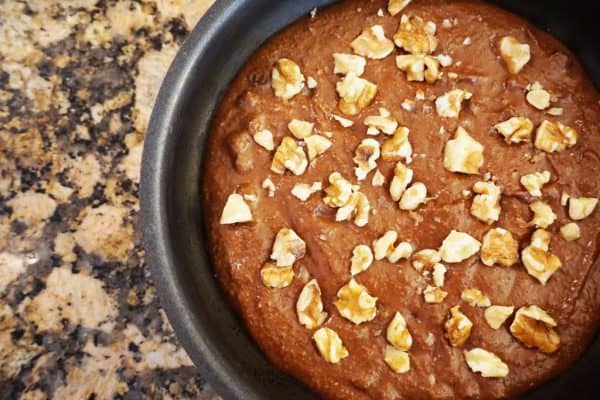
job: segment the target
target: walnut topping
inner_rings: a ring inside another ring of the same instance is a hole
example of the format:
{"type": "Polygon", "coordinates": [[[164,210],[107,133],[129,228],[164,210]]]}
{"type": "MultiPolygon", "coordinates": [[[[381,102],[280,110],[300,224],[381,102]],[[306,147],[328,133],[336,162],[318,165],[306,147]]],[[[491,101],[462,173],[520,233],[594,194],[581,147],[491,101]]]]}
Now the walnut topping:
{"type": "Polygon", "coordinates": [[[401,71],[405,72],[407,81],[414,81],[423,82],[424,80],[429,83],[433,83],[440,77],[439,66],[439,61],[433,56],[421,54],[407,54],[405,55],[400,55],[396,56],[396,65],[401,71]]]}
{"type": "Polygon", "coordinates": [[[528,347],[534,347],[545,353],[552,353],[556,351],[560,343],[560,338],[557,332],[553,328],[557,325],[555,321],[546,311],[535,305],[526,307],[522,307],[516,311],[515,317],[510,327],[510,330],[514,337],[528,347]]]}
{"type": "Polygon", "coordinates": [[[450,309],[451,315],[446,321],[444,325],[446,336],[452,346],[457,347],[462,346],[466,341],[469,338],[473,324],[467,316],[460,311],[460,306],[456,305],[450,309]]]}
{"type": "Polygon", "coordinates": [[[449,263],[453,263],[460,262],[470,257],[479,251],[481,243],[470,235],[466,233],[452,230],[444,240],[439,250],[442,260],[449,263]]]}
{"type": "Polygon", "coordinates": [[[350,127],[354,125],[354,123],[353,121],[343,117],[333,114],[332,113],[332,118],[336,120],[342,127],[346,128],[350,127]]]}
{"type": "Polygon", "coordinates": [[[493,266],[495,263],[505,267],[509,267],[515,264],[518,260],[518,241],[514,239],[512,233],[505,229],[497,227],[489,230],[484,236],[480,254],[481,259],[483,263],[488,266],[493,266]]]}
{"type": "Polygon", "coordinates": [[[407,324],[403,316],[398,312],[396,312],[392,320],[388,325],[386,333],[386,337],[388,342],[396,348],[400,350],[407,351],[411,348],[413,340],[411,335],[407,327],[407,324]]]}
{"type": "Polygon", "coordinates": [[[462,291],[461,295],[461,299],[466,302],[473,307],[487,307],[491,306],[491,302],[488,296],[482,293],[479,289],[475,288],[467,288],[462,291]]]}
{"type": "Polygon", "coordinates": [[[385,108],[379,108],[379,115],[375,116],[370,116],[366,117],[364,121],[364,125],[368,126],[367,134],[372,135],[376,135],[382,132],[388,135],[392,135],[396,130],[398,126],[398,122],[392,117],[390,112],[385,108]]]}
{"type": "Polygon", "coordinates": [[[453,89],[441,96],[437,97],[435,101],[436,111],[439,116],[449,118],[458,118],[462,107],[462,102],[471,98],[473,93],[460,89],[453,89]]]}
{"type": "Polygon", "coordinates": [[[494,127],[501,135],[503,135],[507,143],[513,143],[530,142],[533,129],[534,126],[532,121],[525,117],[514,117],[494,125],[494,127]]]}
{"type": "Polygon", "coordinates": [[[313,123],[304,120],[292,119],[288,124],[288,128],[293,135],[298,139],[303,139],[311,135],[313,131],[314,125],[313,123]]]}
{"type": "Polygon", "coordinates": [[[374,256],[376,260],[380,260],[387,258],[390,262],[394,263],[404,258],[409,258],[412,253],[412,245],[406,242],[402,242],[395,246],[395,243],[398,237],[397,232],[390,230],[373,242],[374,256]]]}
{"type": "Polygon", "coordinates": [[[295,261],[304,257],[306,250],[306,244],[292,229],[286,228],[281,228],[277,234],[274,242],[271,257],[270,255],[271,260],[275,261],[278,267],[283,267],[292,266],[295,261]]]}
{"type": "Polygon", "coordinates": [[[325,190],[326,195],[324,199],[325,204],[331,207],[338,208],[346,204],[350,199],[352,193],[358,189],[358,188],[345,179],[343,177],[339,172],[334,172],[330,174],[328,179],[330,184],[325,190]]]}
{"type": "Polygon", "coordinates": [[[388,161],[397,161],[404,160],[409,164],[412,160],[413,149],[408,137],[409,135],[409,128],[401,126],[394,133],[392,137],[384,141],[381,150],[383,160],[388,161]]]}
{"type": "Polygon", "coordinates": [[[427,195],[427,191],[426,187],[423,183],[419,182],[415,182],[408,188],[404,192],[399,203],[399,207],[403,210],[415,210],[422,204],[426,201],[427,195]]]}
{"type": "Polygon", "coordinates": [[[569,200],[569,208],[568,212],[571,219],[576,220],[581,220],[591,215],[597,205],[599,200],[596,198],[582,197],[578,198],[572,197],[569,200]]]}
{"type": "Polygon", "coordinates": [[[546,170],[542,172],[537,172],[529,174],[523,175],[520,179],[521,184],[532,196],[536,197],[540,197],[542,194],[541,190],[544,185],[550,181],[551,176],[549,171],[546,170]]]}
{"type": "Polygon", "coordinates": [[[252,221],[253,217],[250,208],[241,195],[236,193],[232,193],[234,194],[229,195],[226,202],[224,207],[222,213],[220,220],[220,224],[231,224],[247,222],[252,221]]]}
{"type": "Polygon", "coordinates": [[[412,54],[430,54],[437,48],[438,42],[435,36],[436,30],[436,25],[431,21],[425,21],[418,16],[410,17],[406,15],[402,15],[398,30],[393,37],[394,43],[399,47],[412,54]]]}
{"type": "Polygon", "coordinates": [[[256,132],[253,136],[255,142],[265,149],[269,151],[275,150],[274,149],[273,135],[272,132],[266,129],[264,129],[256,132]]]}
{"type": "Polygon", "coordinates": [[[511,36],[504,36],[500,42],[500,53],[510,73],[515,74],[519,73],[522,68],[528,63],[531,57],[529,45],[520,43],[517,39],[511,36]]]}
{"type": "Polygon", "coordinates": [[[391,181],[389,189],[392,200],[399,201],[402,195],[412,180],[413,176],[413,170],[408,168],[400,162],[398,162],[395,167],[394,172],[394,176],[391,181]]]}
{"type": "Polygon", "coordinates": [[[370,295],[365,287],[357,282],[353,278],[337,292],[337,299],[334,303],[340,314],[345,318],[358,325],[364,322],[371,321],[376,315],[376,306],[377,298],[370,295]]]}
{"type": "Polygon", "coordinates": [[[355,151],[355,156],[353,160],[356,165],[355,170],[355,175],[359,181],[365,179],[370,171],[374,170],[377,166],[376,162],[380,156],[380,146],[378,141],[371,138],[363,139],[355,151]]]}
{"type": "Polygon", "coordinates": [[[534,144],[536,148],[550,153],[564,150],[573,146],[577,143],[578,135],[574,129],[559,122],[555,123],[550,121],[544,120],[540,125],[537,130],[534,144]]]}
{"type": "Polygon", "coordinates": [[[305,138],[304,141],[306,145],[309,159],[311,161],[318,157],[320,155],[324,153],[332,146],[332,142],[324,136],[318,135],[312,135],[305,138]]]}
{"type": "Polygon", "coordinates": [[[394,372],[399,373],[407,373],[410,369],[410,359],[408,353],[404,351],[397,349],[392,346],[387,345],[385,351],[384,361],[394,372]]]}
{"type": "Polygon", "coordinates": [[[443,264],[439,263],[434,263],[433,268],[432,277],[434,285],[438,287],[442,287],[444,284],[445,278],[445,274],[447,271],[446,267],[443,264]]]}
{"type": "Polygon", "coordinates": [[[349,355],[348,351],[344,346],[342,341],[338,334],[333,330],[326,327],[321,327],[313,335],[313,339],[322,357],[329,363],[336,364],[349,355]]]}
{"type": "Polygon", "coordinates": [[[283,288],[289,286],[294,278],[294,274],[292,266],[283,267],[279,267],[273,264],[274,263],[266,262],[260,271],[262,280],[265,286],[272,288],[283,288]]]}
{"type": "Polygon", "coordinates": [[[416,111],[416,104],[415,100],[409,99],[404,99],[401,103],[401,108],[406,111],[411,113],[416,111]]]}
{"type": "Polygon", "coordinates": [[[492,182],[487,182],[479,181],[474,184],[473,188],[473,192],[478,194],[474,196],[470,211],[473,216],[486,223],[491,224],[499,219],[500,213],[501,212],[500,199],[501,191],[499,187],[492,182]]]}
{"type": "Polygon", "coordinates": [[[506,377],[509,373],[508,365],[502,361],[499,357],[492,353],[481,348],[472,348],[474,349],[462,351],[469,367],[472,371],[481,373],[482,377],[489,378],[501,378],[506,377]]]}
{"type": "Polygon", "coordinates": [[[299,66],[292,60],[285,58],[281,58],[276,62],[271,74],[271,83],[275,96],[279,97],[285,100],[289,99],[301,92],[304,87],[305,78],[301,71],[299,66]]]}
{"type": "MultiPolygon", "coordinates": [[[[441,261],[441,257],[438,251],[433,249],[423,249],[414,253],[412,257],[412,264],[415,269],[420,272],[425,269],[426,270],[432,269],[437,264],[441,261]]],[[[440,284],[436,286],[441,286],[440,284]]]]}
{"type": "Polygon", "coordinates": [[[304,173],[308,165],[308,161],[304,151],[296,142],[292,137],[287,136],[283,138],[281,143],[277,148],[273,157],[271,167],[271,171],[281,175],[287,169],[291,171],[294,175],[300,175],[304,173]]]}
{"type": "Polygon", "coordinates": [[[372,59],[381,59],[387,57],[394,49],[394,43],[389,39],[385,37],[384,28],[380,25],[375,25],[364,29],[361,34],[352,41],[350,45],[356,54],[372,59]]]}
{"type": "Polygon", "coordinates": [[[312,194],[322,190],[322,186],[321,182],[314,182],[313,184],[301,183],[296,183],[291,190],[291,194],[297,198],[302,201],[306,201],[312,194]]]}
{"type": "Polygon", "coordinates": [[[528,103],[534,107],[539,110],[545,110],[550,106],[550,102],[551,96],[549,92],[543,89],[543,88],[539,82],[534,82],[536,83],[532,84],[526,95],[526,99],[528,103]]]}
{"type": "Polygon", "coordinates": [[[552,224],[556,220],[557,216],[553,211],[550,205],[539,200],[534,202],[529,205],[530,209],[534,212],[533,220],[529,224],[541,228],[546,228],[552,224]]]}
{"type": "Polygon", "coordinates": [[[365,107],[371,103],[377,92],[377,86],[365,79],[359,77],[353,73],[348,73],[343,80],[337,83],[336,88],[337,92],[340,96],[340,100],[338,106],[343,113],[347,115],[356,115],[365,107]]]}
{"type": "Polygon", "coordinates": [[[298,298],[296,305],[296,309],[299,322],[308,329],[313,329],[319,327],[324,322],[327,317],[327,313],[323,311],[323,305],[321,297],[321,291],[316,279],[312,279],[304,286],[298,298]]]}
{"type": "Polygon", "coordinates": [[[544,285],[554,272],[562,266],[560,259],[549,251],[549,247],[551,236],[549,232],[542,229],[538,229],[532,235],[530,245],[521,252],[521,259],[529,274],[537,279],[544,285]]]}
{"type": "Polygon", "coordinates": [[[394,16],[401,12],[411,1],[412,0],[389,0],[388,3],[388,8],[387,8],[390,15],[394,16]]]}
{"type": "Polygon", "coordinates": [[[334,61],[334,74],[338,74],[345,75],[349,73],[353,73],[357,76],[361,76],[364,72],[366,64],[366,59],[361,56],[351,54],[339,53],[333,53],[334,61]]]}
{"type": "Polygon", "coordinates": [[[310,76],[307,77],[306,86],[310,89],[314,89],[318,86],[318,82],[316,81],[314,77],[310,76]]]}
{"type": "Polygon", "coordinates": [[[579,227],[576,223],[572,222],[562,226],[560,229],[560,233],[563,238],[567,241],[573,241],[579,239],[581,236],[581,231],[579,227]]]}
{"type": "Polygon", "coordinates": [[[452,57],[450,55],[444,54],[440,54],[436,56],[436,58],[442,67],[447,67],[451,65],[452,65],[453,61],[452,57]]]}
{"type": "Polygon", "coordinates": [[[371,184],[375,187],[379,187],[384,185],[385,181],[385,177],[384,176],[379,169],[377,169],[374,174],[372,178],[371,184]]]}
{"type": "Polygon", "coordinates": [[[368,222],[370,208],[370,204],[367,197],[362,193],[357,191],[352,193],[348,202],[338,209],[336,213],[336,221],[348,221],[354,219],[354,224],[359,227],[365,226],[368,222]]]}
{"type": "Polygon", "coordinates": [[[484,148],[481,144],[471,137],[466,130],[459,126],[455,133],[454,139],[449,140],[446,144],[444,150],[444,166],[448,171],[469,174],[478,174],[479,168],[483,165],[484,159],[483,152],[484,148]]]}
{"type": "Polygon", "coordinates": [[[489,326],[493,329],[499,329],[509,316],[513,314],[514,308],[513,306],[505,306],[493,305],[486,308],[484,312],[484,316],[489,326]]]}
{"type": "Polygon", "coordinates": [[[563,108],[561,107],[552,107],[546,111],[547,113],[548,114],[554,116],[559,116],[563,114],[563,108]]]}
{"type": "Polygon", "coordinates": [[[367,245],[362,244],[356,246],[353,250],[351,261],[351,267],[350,271],[353,276],[368,269],[371,265],[373,261],[373,254],[370,247],[367,245]]]}
{"type": "Polygon", "coordinates": [[[439,287],[428,285],[423,292],[424,298],[426,303],[434,304],[438,304],[443,302],[446,297],[447,297],[448,293],[439,287]]]}

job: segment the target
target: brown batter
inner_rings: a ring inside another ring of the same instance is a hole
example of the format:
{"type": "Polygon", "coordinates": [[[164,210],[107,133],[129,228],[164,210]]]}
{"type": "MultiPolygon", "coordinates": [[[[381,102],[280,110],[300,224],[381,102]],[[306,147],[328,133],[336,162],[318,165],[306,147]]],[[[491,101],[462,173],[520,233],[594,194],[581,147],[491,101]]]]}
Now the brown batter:
{"type": "Polygon", "coordinates": [[[556,40],[516,16],[484,3],[465,1],[415,1],[394,17],[377,11],[387,9],[387,1],[345,1],[293,24],[259,49],[234,80],[219,107],[208,140],[202,187],[205,214],[216,276],[239,311],[256,342],[277,366],[301,380],[326,399],[506,398],[521,393],[565,369],[579,356],[596,330],[600,313],[600,269],[595,263],[599,246],[600,211],[578,222],[582,237],[573,241],[563,240],[558,229],[571,221],[560,195],[595,197],[600,196],[600,97],[570,52],[556,40]],[[520,261],[511,267],[484,266],[478,255],[448,266],[444,287],[449,296],[440,304],[426,304],[422,292],[429,282],[404,259],[394,264],[382,259],[354,278],[378,299],[375,319],[357,326],[341,316],[334,304],[338,290],[350,280],[350,259],[355,245],[370,244],[388,230],[394,230],[416,249],[437,248],[452,229],[467,232],[480,241],[490,227],[500,226],[512,232],[522,250],[531,242],[531,197],[519,182],[521,175],[548,170],[553,178],[543,187],[541,199],[551,206],[558,219],[547,229],[552,235],[550,249],[563,263],[544,286],[527,272],[520,261]],[[330,116],[340,114],[336,84],[342,77],[333,73],[333,52],[353,53],[349,44],[367,27],[380,23],[389,39],[395,34],[402,13],[436,23],[437,53],[451,55],[453,62],[437,82],[409,82],[395,64],[395,55],[404,53],[396,47],[390,56],[380,60],[369,59],[362,77],[379,86],[375,100],[350,119],[356,123],[345,129],[330,116]],[[379,107],[386,107],[401,126],[409,127],[415,180],[425,183],[430,201],[411,212],[400,210],[388,191],[395,163],[377,160],[387,183],[377,188],[371,184],[372,171],[365,181],[356,182],[353,159],[356,147],[368,136],[383,142],[387,135],[367,136],[363,118],[378,114],[379,107]],[[463,288],[476,287],[489,296],[493,305],[540,306],[556,320],[561,345],[552,355],[524,346],[509,331],[512,315],[497,331],[484,320],[484,308],[470,306],[460,299],[463,288]],[[314,122],[316,132],[332,132],[332,146],[299,176],[270,172],[273,155],[252,140],[253,124],[260,123],[273,132],[276,147],[290,133],[287,126],[292,118],[314,122]],[[334,220],[336,210],[324,204],[321,190],[302,203],[290,193],[294,184],[320,181],[326,188],[328,175],[336,171],[361,188],[372,208],[366,227],[334,220]],[[295,304],[305,283],[314,278],[318,280],[327,317],[323,325],[337,331],[350,355],[336,364],[325,362],[315,347],[312,330],[299,324],[295,304]],[[573,127],[579,135],[576,145],[564,151],[546,154],[530,144],[508,144],[492,126],[516,115],[528,117],[536,127],[545,119],[573,127]],[[306,243],[306,255],[294,264],[295,278],[288,287],[273,290],[262,283],[260,271],[270,255],[276,233],[285,226],[294,230],[306,243]],[[460,123],[484,148],[484,162],[479,175],[456,174],[443,168],[444,147],[460,123]],[[471,199],[463,195],[486,171],[502,189],[500,221],[490,226],[470,215],[471,199]],[[397,374],[385,364],[386,329],[395,312],[403,314],[413,339],[409,372],[397,374]],[[271,84],[272,67],[282,56],[296,61],[305,77],[313,77],[319,84],[285,101],[275,96],[271,84]],[[485,378],[469,369],[462,351],[476,347],[492,351],[508,365],[510,372],[505,378],[485,378]],[[256,202],[249,202],[254,222],[221,226],[219,220],[227,197],[234,192],[257,195],[256,202]],[[532,58],[518,74],[510,74],[498,51],[498,41],[507,34],[530,46],[532,58]],[[474,325],[466,344],[452,348],[443,331],[451,307],[458,304],[474,325]],[[473,93],[456,119],[437,116],[434,99],[456,87],[473,93]],[[526,87],[536,81],[555,96],[551,106],[563,108],[562,116],[552,116],[531,106],[525,99],[526,87]],[[417,100],[414,113],[400,107],[404,99],[414,99],[417,90],[423,90],[426,100],[417,100]],[[276,188],[273,198],[260,185],[269,176],[276,188]]]}

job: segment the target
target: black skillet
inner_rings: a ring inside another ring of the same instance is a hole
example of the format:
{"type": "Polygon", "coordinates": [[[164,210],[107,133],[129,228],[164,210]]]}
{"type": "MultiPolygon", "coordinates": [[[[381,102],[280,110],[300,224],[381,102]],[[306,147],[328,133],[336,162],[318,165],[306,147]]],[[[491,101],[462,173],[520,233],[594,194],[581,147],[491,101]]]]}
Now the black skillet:
{"type": "MultiPolygon", "coordinates": [[[[200,174],[205,138],[212,115],[223,93],[240,68],[258,47],[273,34],[300,17],[306,16],[313,7],[322,7],[334,2],[330,0],[218,0],[191,33],[175,59],[163,83],[153,111],[145,143],[142,167],[141,198],[142,215],[141,222],[145,247],[161,301],[179,339],[203,375],[225,399],[316,399],[314,395],[300,383],[276,369],[257,348],[230,307],[214,278],[206,249],[199,192],[200,174]]],[[[600,88],[600,12],[597,1],[557,1],[499,0],[498,5],[527,18],[565,43],[578,57],[596,85],[600,88]]],[[[579,400],[600,398],[600,338],[596,340],[579,361],[564,374],[527,394],[525,398],[546,400],[573,397],[579,400]]]]}

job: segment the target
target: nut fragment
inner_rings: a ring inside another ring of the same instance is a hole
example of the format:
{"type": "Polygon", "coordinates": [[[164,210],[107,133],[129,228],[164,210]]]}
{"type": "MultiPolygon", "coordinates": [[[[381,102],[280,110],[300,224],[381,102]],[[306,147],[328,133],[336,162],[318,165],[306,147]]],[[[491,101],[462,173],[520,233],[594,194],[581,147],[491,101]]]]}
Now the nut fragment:
{"type": "Polygon", "coordinates": [[[550,153],[564,150],[573,146],[577,143],[578,135],[576,131],[572,128],[559,122],[555,123],[550,121],[544,120],[537,129],[536,136],[534,144],[536,148],[550,153]]]}
{"type": "Polygon", "coordinates": [[[386,336],[387,340],[391,345],[400,350],[407,351],[411,348],[413,340],[411,335],[408,329],[406,321],[402,315],[398,312],[396,312],[393,318],[388,325],[386,332],[386,336]]]}
{"type": "Polygon", "coordinates": [[[371,103],[377,92],[377,86],[365,79],[359,77],[350,71],[341,81],[336,84],[336,89],[340,99],[338,106],[341,111],[346,115],[356,115],[365,107],[371,103]]]}
{"type": "Polygon", "coordinates": [[[462,102],[471,98],[473,93],[460,89],[454,89],[445,93],[444,95],[437,97],[435,101],[436,111],[439,116],[449,118],[458,118],[462,107],[462,102]]]}
{"type": "Polygon", "coordinates": [[[376,239],[373,243],[374,254],[375,260],[381,260],[385,258],[394,251],[394,245],[398,237],[397,232],[390,230],[386,232],[380,238],[376,239]]]}
{"type": "Polygon", "coordinates": [[[427,196],[427,189],[425,185],[421,182],[415,182],[408,188],[404,192],[399,203],[400,209],[405,210],[414,210],[418,208],[421,204],[425,203],[427,196]]]}
{"type": "Polygon", "coordinates": [[[533,218],[529,225],[535,226],[541,228],[546,228],[552,224],[556,220],[557,216],[553,211],[550,205],[542,201],[538,200],[530,204],[530,208],[534,213],[533,218]]]}
{"type": "Polygon", "coordinates": [[[339,208],[336,214],[336,221],[348,221],[353,219],[356,226],[361,227],[367,225],[370,209],[370,204],[367,197],[362,193],[357,191],[352,193],[350,200],[346,204],[339,208]]]}
{"type": "Polygon", "coordinates": [[[373,261],[373,254],[370,247],[367,245],[362,244],[356,246],[353,250],[351,261],[351,267],[350,271],[353,276],[368,269],[371,265],[373,261]]]}
{"type": "Polygon", "coordinates": [[[527,93],[526,98],[527,102],[534,107],[539,110],[543,110],[547,109],[550,105],[550,101],[551,97],[550,93],[543,88],[539,82],[535,82],[527,93]]]}
{"type": "Polygon", "coordinates": [[[334,74],[338,74],[345,75],[349,73],[353,73],[357,76],[361,76],[364,72],[364,69],[366,65],[366,60],[364,57],[357,55],[342,53],[333,53],[334,63],[334,74]]]}
{"type": "Polygon", "coordinates": [[[507,143],[513,143],[530,142],[533,129],[534,126],[532,121],[525,117],[513,117],[507,120],[494,125],[494,128],[502,135],[503,135],[507,143]]]}
{"type": "Polygon", "coordinates": [[[407,373],[410,369],[410,359],[408,353],[402,350],[397,349],[392,346],[386,345],[384,360],[389,367],[396,373],[407,373]]]}
{"type": "Polygon", "coordinates": [[[444,150],[444,166],[448,171],[469,174],[478,174],[479,168],[483,165],[484,159],[483,152],[484,148],[481,144],[471,137],[466,130],[459,126],[455,133],[454,139],[449,140],[446,144],[444,150]]]}
{"type": "Polygon", "coordinates": [[[510,73],[515,74],[519,73],[524,66],[528,63],[531,57],[529,45],[520,43],[517,39],[511,36],[505,36],[500,41],[500,53],[510,73]]]}
{"type": "Polygon", "coordinates": [[[292,137],[287,136],[283,138],[281,143],[277,148],[273,157],[271,167],[271,171],[281,175],[287,169],[291,171],[294,175],[300,175],[304,173],[308,165],[308,161],[304,151],[296,142],[292,137]]]}
{"type": "Polygon", "coordinates": [[[388,2],[388,6],[387,8],[390,15],[394,16],[401,12],[411,1],[412,0],[389,0],[388,2]]]}
{"type": "Polygon", "coordinates": [[[573,241],[579,239],[581,236],[581,232],[579,227],[576,223],[572,222],[562,226],[560,229],[561,236],[566,240],[569,241],[573,241]]]}
{"type": "Polygon", "coordinates": [[[349,353],[338,334],[333,330],[326,327],[321,327],[313,335],[313,339],[322,357],[329,363],[336,364],[349,355],[349,353]]]}
{"type": "Polygon", "coordinates": [[[292,266],[283,267],[279,267],[273,264],[274,263],[266,262],[260,271],[262,280],[265,286],[272,288],[283,288],[289,286],[293,280],[294,274],[292,266]]]}
{"type": "Polygon", "coordinates": [[[327,317],[327,313],[323,311],[323,305],[321,297],[321,291],[316,279],[312,279],[304,286],[298,298],[296,305],[296,309],[299,322],[308,329],[313,329],[318,327],[323,324],[323,323],[327,317]]]}
{"type": "Polygon", "coordinates": [[[439,66],[439,62],[434,56],[419,54],[407,54],[405,55],[400,55],[396,56],[396,66],[406,74],[407,81],[412,81],[433,83],[440,77],[439,66]]]}
{"type": "Polygon", "coordinates": [[[556,351],[560,343],[560,337],[557,332],[553,329],[557,325],[555,321],[546,311],[535,305],[526,307],[522,307],[516,311],[515,317],[510,327],[511,334],[527,347],[534,347],[545,353],[552,353],[556,351]]]}
{"type": "Polygon", "coordinates": [[[473,324],[467,316],[460,311],[460,306],[456,305],[450,309],[451,316],[446,321],[444,325],[446,336],[453,347],[458,347],[463,345],[469,337],[473,326],[473,324]]]}
{"type": "Polygon", "coordinates": [[[332,142],[324,136],[318,135],[312,135],[305,138],[304,141],[306,144],[308,155],[310,162],[320,155],[324,153],[332,146],[332,142]]]}
{"type": "Polygon", "coordinates": [[[371,184],[376,187],[383,186],[385,182],[385,178],[384,176],[379,169],[377,169],[374,174],[372,178],[371,184]]]}
{"type": "Polygon", "coordinates": [[[253,136],[255,142],[267,150],[270,151],[274,150],[274,147],[273,136],[272,132],[266,129],[262,129],[264,130],[257,131],[253,136]]]}
{"type": "Polygon", "coordinates": [[[435,36],[436,30],[436,25],[431,21],[425,21],[418,16],[410,17],[406,15],[402,15],[400,23],[397,31],[393,38],[395,44],[409,53],[414,54],[430,54],[437,48],[438,42],[435,36]]]}
{"type": "Polygon", "coordinates": [[[288,128],[293,135],[298,139],[303,139],[311,135],[315,124],[304,120],[292,119],[288,124],[288,128]]]}
{"type": "Polygon", "coordinates": [[[413,176],[413,170],[408,168],[400,162],[395,165],[394,174],[389,189],[392,200],[399,201],[406,188],[412,180],[413,176]]]}
{"type": "Polygon", "coordinates": [[[449,293],[443,290],[439,287],[428,285],[423,292],[425,302],[432,304],[437,304],[442,303],[449,293]]]}
{"type": "Polygon", "coordinates": [[[479,181],[474,184],[473,188],[473,192],[478,194],[474,196],[470,210],[471,214],[480,220],[488,224],[491,224],[499,219],[501,209],[500,202],[501,190],[495,183],[479,181]]]}
{"type": "Polygon", "coordinates": [[[306,201],[312,194],[322,190],[322,186],[321,182],[314,182],[313,184],[301,183],[296,183],[291,190],[291,194],[297,198],[302,201],[306,201]]]}
{"type": "Polygon", "coordinates": [[[492,353],[481,348],[472,348],[474,349],[462,351],[469,367],[472,371],[481,373],[481,376],[487,378],[501,378],[506,377],[509,373],[508,365],[502,361],[499,357],[492,353]]]}
{"type": "Polygon", "coordinates": [[[521,184],[532,196],[536,197],[540,197],[542,194],[541,190],[544,185],[550,181],[551,176],[549,171],[545,170],[542,172],[537,172],[529,174],[523,175],[520,179],[521,184]]]}
{"type": "Polygon", "coordinates": [[[409,135],[409,128],[401,126],[394,132],[393,137],[384,141],[381,150],[381,154],[384,161],[397,161],[404,160],[409,164],[412,160],[413,149],[408,137],[409,135]]]}
{"type": "Polygon", "coordinates": [[[574,220],[582,220],[591,215],[597,205],[599,200],[597,198],[583,197],[578,198],[572,197],[569,200],[569,217],[574,220]]]}
{"type": "Polygon", "coordinates": [[[340,314],[345,318],[358,325],[364,322],[370,321],[376,317],[376,306],[377,298],[370,295],[365,287],[357,282],[352,278],[349,283],[340,288],[337,293],[337,299],[334,303],[340,314]]]}
{"type": "Polygon", "coordinates": [[[355,150],[355,156],[353,160],[356,165],[355,170],[355,175],[359,181],[365,179],[370,171],[374,170],[377,166],[376,162],[380,156],[380,146],[377,140],[370,138],[365,138],[361,142],[355,150]]]}
{"type": "Polygon", "coordinates": [[[330,184],[325,190],[326,195],[324,199],[325,204],[331,207],[338,208],[343,206],[349,201],[352,194],[357,188],[355,187],[338,172],[334,172],[329,175],[328,180],[330,184]]]}
{"type": "Polygon", "coordinates": [[[247,222],[252,221],[253,217],[250,208],[241,195],[236,193],[232,193],[234,194],[229,195],[226,202],[224,207],[222,213],[220,220],[220,224],[231,224],[247,222]]]}
{"type": "Polygon", "coordinates": [[[542,229],[538,229],[532,234],[530,245],[525,248],[521,253],[521,259],[529,274],[537,279],[544,285],[554,272],[563,266],[560,259],[549,251],[549,247],[551,236],[549,232],[542,229]]]}
{"type": "Polygon", "coordinates": [[[480,289],[474,288],[467,288],[462,291],[461,295],[461,299],[466,302],[473,307],[487,307],[491,306],[491,302],[488,296],[482,293],[480,289]]]}
{"type": "Polygon", "coordinates": [[[453,61],[452,57],[450,55],[444,54],[440,54],[436,56],[436,58],[442,67],[447,67],[451,65],[452,65],[453,61]]]}
{"type": "Polygon", "coordinates": [[[484,312],[484,316],[489,326],[493,329],[499,329],[509,316],[513,314],[514,308],[513,306],[505,306],[493,305],[486,308],[484,312]]]}
{"type": "Polygon", "coordinates": [[[375,25],[364,29],[361,34],[352,41],[350,45],[355,53],[362,56],[372,59],[381,59],[387,57],[394,49],[394,43],[389,39],[385,37],[384,28],[380,25],[375,25]]]}
{"type": "Polygon", "coordinates": [[[288,100],[301,92],[304,87],[305,78],[301,71],[299,66],[292,60],[285,58],[281,58],[276,62],[271,74],[271,83],[275,96],[279,97],[285,100],[288,100]]]}
{"type": "Polygon", "coordinates": [[[442,260],[449,263],[453,263],[460,262],[470,257],[479,251],[481,243],[470,235],[466,233],[452,230],[444,240],[439,250],[442,260]]]}
{"type": "Polygon", "coordinates": [[[268,196],[270,197],[274,197],[274,196],[276,189],[275,185],[271,179],[269,178],[265,178],[260,186],[264,189],[268,191],[268,196]]]}
{"type": "Polygon", "coordinates": [[[364,125],[368,126],[367,134],[372,135],[376,135],[382,132],[388,135],[392,135],[396,130],[398,126],[398,122],[392,117],[390,112],[385,108],[379,108],[379,115],[368,116],[364,120],[364,125]]]}
{"type": "Polygon", "coordinates": [[[287,228],[281,228],[277,234],[272,249],[271,260],[275,261],[278,267],[283,267],[292,266],[295,261],[304,257],[306,250],[306,243],[298,236],[294,230],[287,228]]]}
{"type": "Polygon", "coordinates": [[[441,261],[441,257],[438,251],[433,249],[423,249],[414,253],[412,257],[412,265],[417,271],[428,270],[434,268],[436,264],[441,261]]]}
{"type": "Polygon", "coordinates": [[[447,271],[446,267],[442,264],[440,263],[436,263],[435,265],[434,263],[432,275],[434,285],[438,287],[442,287],[444,284],[445,278],[445,274],[447,271]]]}
{"type": "Polygon", "coordinates": [[[342,127],[346,128],[350,127],[354,125],[354,123],[353,121],[343,117],[333,114],[332,113],[332,118],[336,120],[342,127]]]}
{"type": "Polygon", "coordinates": [[[514,239],[512,233],[505,229],[499,227],[491,229],[484,235],[480,255],[483,264],[490,266],[497,264],[505,267],[509,267],[515,264],[518,260],[518,241],[514,239]]]}

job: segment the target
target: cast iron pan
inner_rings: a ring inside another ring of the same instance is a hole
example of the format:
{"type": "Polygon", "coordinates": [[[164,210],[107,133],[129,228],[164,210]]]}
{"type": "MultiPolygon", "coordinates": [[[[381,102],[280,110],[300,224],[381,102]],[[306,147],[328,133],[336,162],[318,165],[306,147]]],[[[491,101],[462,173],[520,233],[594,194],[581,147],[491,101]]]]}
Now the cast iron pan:
{"type": "MultiPolygon", "coordinates": [[[[294,379],[277,370],[258,349],[246,332],[221,292],[214,278],[205,245],[199,188],[204,143],[213,112],[225,90],[240,68],[256,49],[272,35],[295,20],[306,15],[314,6],[321,7],[334,2],[329,0],[218,0],[192,32],[175,59],[163,83],[154,108],[145,142],[141,177],[141,225],[147,257],[164,307],[179,339],[204,376],[225,399],[316,399],[315,395],[294,379]]],[[[574,51],[597,86],[600,86],[600,59],[598,18],[600,14],[593,1],[541,1],[503,0],[497,2],[503,7],[528,18],[538,26],[549,31],[574,51]]],[[[564,374],[527,395],[529,399],[594,398],[600,393],[600,341],[598,337],[580,361],[564,374]]]]}

